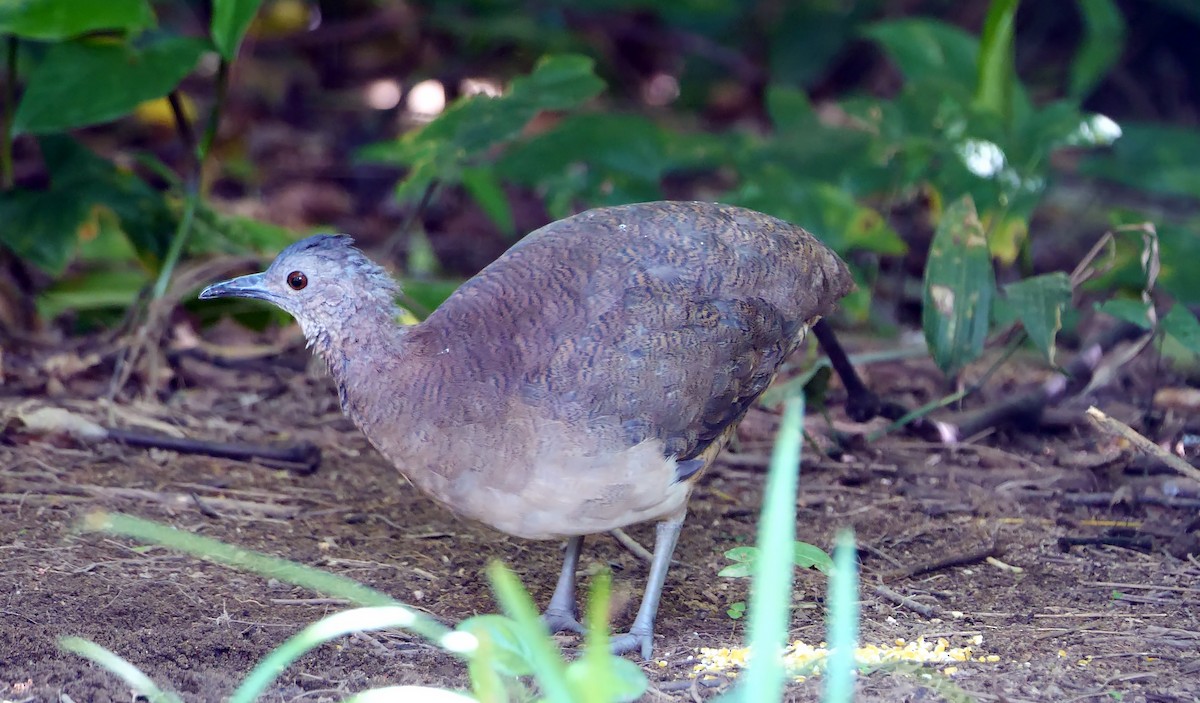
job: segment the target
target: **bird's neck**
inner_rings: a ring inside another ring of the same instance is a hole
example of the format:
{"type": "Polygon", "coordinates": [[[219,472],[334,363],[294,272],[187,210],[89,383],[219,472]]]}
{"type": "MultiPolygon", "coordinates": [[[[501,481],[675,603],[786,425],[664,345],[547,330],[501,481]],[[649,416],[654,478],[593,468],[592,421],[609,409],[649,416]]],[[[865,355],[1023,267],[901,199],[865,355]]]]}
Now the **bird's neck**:
{"type": "Polygon", "coordinates": [[[347,387],[362,383],[364,379],[353,377],[356,368],[385,366],[399,354],[407,329],[399,324],[400,309],[389,298],[383,299],[368,296],[358,300],[355,308],[323,325],[304,329],[308,344],[326,363],[344,399],[347,387]]]}

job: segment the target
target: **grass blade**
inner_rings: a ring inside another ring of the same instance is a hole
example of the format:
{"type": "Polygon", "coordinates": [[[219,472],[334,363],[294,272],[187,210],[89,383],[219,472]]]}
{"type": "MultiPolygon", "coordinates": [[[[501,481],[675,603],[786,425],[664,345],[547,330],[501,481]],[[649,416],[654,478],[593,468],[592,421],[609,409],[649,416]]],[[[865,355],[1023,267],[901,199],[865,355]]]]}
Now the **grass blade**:
{"type": "Polygon", "coordinates": [[[573,699],[565,669],[565,665],[539,617],[536,606],[515,575],[500,563],[495,562],[488,566],[488,575],[494,592],[504,612],[515,622],[519,636],[529,651],[529,660],[546,701],[553,703],[571,703],[573,699]]]}
{"type": "MultiPolygon", "coordinates": [[[[159,523],[117,513],[97,512],[85,517],[84,530],[101,531],[164,546],[217,563],[246,570],[264,576],[307,588],[327,595],[344,598],[362,606],[393,606],[402,604],[385,594],[341,576],[321,571],[295,562],[226,544],[213,539],[193,534],[159,523]]],[[[447,629],[430,620],[426,623],[437,627],[425,627],[426,618],[422,623],[413,629],[434,639],[443,636],[447,629]]]]}
{"type": "MultiPolygon", "coordinates": [[[[422,617],[407,607],[397,605],[362,608],[336,613],[310,625],[288,639],[260,662],[238,688],[229,703],[249,703],[258,699],[283,671],[303,655],[321,645],[350,633],[395,628],[410,629],[422,617]]],[[[436,643],[450,653],[466,656],[473,654],[479,642],[471,633],[451,631],[444,634],[436,643]]]]}
{"type": "Polygon", "coordinates": [[[144,696],[152,703],[179,703],[180,699],[173,694],[162,691],[152,680],[132,663],[100,645],[87,639],[76,637],[59,638],[59,646],[63,649],[82,656],[103,667],[126,682],[134,691],[144,696]]]}
{"type": "Polygon", "coordinates": [[[779,654],[789,628],[794,565],[795,509],[803,431],[804,403],[802,394],[787,400],[773,452],[764,493],[764,503],[758,538],[759,558],[755,566],[749,609],[749,645],[755,657],[745,676],[742,700],[759,702],[778,701],[782,696],[785,673],[779,654]]]}
{"type": "Polygon", "coordinates": [[[848,703],[853,699],[857,636],[859,617],[858,594],[858,576],[853,531],[848,529],[839,532],[834,553],[834,567],[829,580],[828,642],[829,652],[826,669],[826,685],[823,700],[827,703],[848,703]]]}

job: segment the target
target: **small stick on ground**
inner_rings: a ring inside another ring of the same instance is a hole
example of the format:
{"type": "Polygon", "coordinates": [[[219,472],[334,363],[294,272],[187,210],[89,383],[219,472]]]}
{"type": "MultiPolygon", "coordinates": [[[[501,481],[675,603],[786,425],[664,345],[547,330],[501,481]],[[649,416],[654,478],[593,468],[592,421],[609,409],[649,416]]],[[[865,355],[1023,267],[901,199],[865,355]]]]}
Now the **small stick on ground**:
{"type": "Polygon", "coordinates": [[[1122,438],[1128,441],[1137,449],[1161,461],[1175,471],[1194,480],[1200,481],[1200,470],[1183,459],[1164,449],[1129,426],[1118,420],[1107,415],[1092,405],[1087,411],[1087,417],[1097,428],[1106,434],[1122,438]]]}
{"type": "Polygon", "coordinates": [[[647,563],[651,563],[653,556],[651,552],[631,537],[620,528],[616,528],[609,532],[619,544],[638,558],[647,563]]]}
{"type": "Polygon", "coordinates": [[[952,556],[923,564],[919,564],[903,569],[892,570],[881,575],[882,580],[889,581],[912,577],[953,567],[979,563],[990,557],[997,557],[1003,554],[1003,550],[996,542],[972,552],[952,556]]]}
{"type": "Polygon", "coordinates": [[[875,594],[897,605],[914,611],[927,618],[931,618],[938,617],[940,610],[937,606],[921,603],[910,597],[901,594],[883,585],[877,585],[874,589],[875,594]]]}

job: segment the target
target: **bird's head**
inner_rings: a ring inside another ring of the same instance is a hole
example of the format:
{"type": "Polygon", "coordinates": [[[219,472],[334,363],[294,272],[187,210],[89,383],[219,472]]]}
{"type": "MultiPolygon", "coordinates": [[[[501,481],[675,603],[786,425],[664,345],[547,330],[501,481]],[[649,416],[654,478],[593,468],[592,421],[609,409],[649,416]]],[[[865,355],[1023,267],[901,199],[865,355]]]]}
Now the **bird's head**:
{"type": "Polygon", "coordinates": [[[199,298],[240,297],[267,301],[289,313],[299,322],[309,343],[327,356],[331,343],[340,344],[348,338],[356,325],[379,325],[389,320],[394,322],[398,310],[394,301],[399,289],[394,279],[353,245],[353,239],[346,235],[320,234],[297,242],[284,249],[264,272],[242,276],[208,286],[200,293],[199,298]]]}

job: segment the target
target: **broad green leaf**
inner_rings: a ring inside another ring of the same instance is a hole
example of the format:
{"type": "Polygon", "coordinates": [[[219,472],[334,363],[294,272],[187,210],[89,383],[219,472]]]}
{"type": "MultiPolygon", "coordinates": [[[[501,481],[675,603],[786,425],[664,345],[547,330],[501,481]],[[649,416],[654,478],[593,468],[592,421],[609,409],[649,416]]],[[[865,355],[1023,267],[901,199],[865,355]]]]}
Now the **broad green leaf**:
{"type": "Polygon", "coordinates": [[[1148,122],[1121,122],[1121,136],[1107,154],[1090,156],[1081,163],[1080,170],[1085,174],[1110,180],[1127,185],[1137,190],[1200,198],[1200,132],[1195,129],[1148,122]]]}
{"type": "Polygon", "coordinates": [[[15,133],[43,134],[110,121],[128,114],[141,102],[167,95],[191,72],[208,43],[194,38],[166,37],[138,49],[128,44],[94,40],[70,41],[50,46],[41,60],[28,75],[27,88],[17,108],[13,125],[15,133]]]}
{"type": "Polygon", "coordinates": [[[90,204],[71,199],[56,191],[35,191],[16,189],[0,193],[0,244],[31,264],[52,275],[59,275],[70,261],[77,239],[77,232],[91,212],[90,204]]]}
{"type": "Polygon", "coordinates": [[[14,189],[0,194],[0,244],[52,275],[60,274],[76,251],[76,243],[93,235],[101,224],[97,219],[103,211],[111,212],[139,253],[152,259],[162,255],[175,220],[162,196],[132,174],[117,170],[112,163],[98,157],[67,136],[49,136],[40,140],[41,151],[50,175],[50,186],[43,190],[14,189]]]}
{"type": "Polygon", "coordinates": [[[593,694],[591,698],[579,694],[575,700],[581,701],[594,700],[617,703],[639,700],[648,688],[648,679],[640,667],[633,661],[604,652],[602,656],[607,660],[603,669],[599,669],[589,660],[585,658],[575,660],[568,665],[566,675],[574,690],[581,694],[590,690],[593,694]]]}
{"type": "Polygon", "coordinates": [[[817,126],[817,120],[807,93],[794,87],[772,84],[767,89],[766,106],[772,125],[777,132],[792,132],[817,126]]]}
{"type": "Polygon", "coordinates": [[[604,89],[605,84],[594,72],[594,62],[591,58],[580,55],[565,54],[545,57],[538,62],[531,74],[513,80],[508,97],[512,102],[529,106],[539,110],[563,110],[572,108],[597,95],[604,89]]]}
{"type": "Polygon", "coordinates": [[[221,55],[228,63],[235,59],[241,42],[248,27],[262,4],[262,0],[214,0],[212,7],[211,34],[213,42],[221,55]]]}
{"type": "Polygon", "coordinates": [[[1182,345],[1193,353],[1200,354],[1200,320],[1182,304],[1175,304],[1172,308],[1163,318],[1161,322],[1161,327],[1164,332],[1179,341],[1182,345]]]}
{"type": "Polygon", "coordinates": [[[929,19],[900,19],[874,23],[865,30],[865,35],[879,44],[908,81],[935,78],[950,81],[972,90],[976,82],[976,69],[979,52],[979,44],[975,37],[962,30],[941,21],[929,19]]]}
{"type": "Polygon", "coordinates": [[[1114,298],[1097,305],[1096,310],[1146,329],[1151,329],[1153,325],[1150,318],[1148,304],[1139,299],[1127,298],[1114,298]]]}
{"type": "Polygon", "coordinates": [[[592,71],[593,61],[583,56],[563,55],[542,58],[530,75],[515,79],[505,94],[495,98],[482,95],[471,96],[455,101],[437,118],[420,130],[409,133],[399,140],[371,145],[360,151],[358,155],[363,160],[409,166],[409,172],[397,188],[397,199],[406,200],[418,197],[430,183],[457,184],[463,179],[464,169],[493,158],[493,149],[518,137],[526,125],[542,110],[567,110],[598,93],[605,85],[592,71]]]}
{"type": "Polygon", "coordinates": [[[1069,277],[1060,271],[1028,278],[1005,286],[1005,294],[1030,338],[1051,364],[1055,364],[1055,337],[1062,327],[1062,313],[1070,303],[1072,293],[1069,277]]]}
{"type": "Polygon", "coordinates": [[[972,200],[966,196],[947,207],[937,226],[925,270],[922,320],[925,337],[935,363],[947,374],[954,374],[980,355],[988,332],[991,303],[995,288],[991,257],[986,239],[972,200]]]}
{"type": "Polygon", "coordinates": [[[528,650],[528,660],[547,703],[569,703],[571,699],[571,689],[566,677],[566,668],[555,645],[546,632],[533,601],[516,576],[499,562],[492,562],[487,570],[492,589],[503,610],[513,621],[515,634],[528,650]]]}
{"type": "Polygon", "coordinates": [[[751,575],[758,552],[756,547],[744,546],[735,548],[725,551],[724,556],[734,562],[720,570],[718,576],[732,578],[743,578],[751,575]]]}
{"type": "Polygon", "coordinates": [[[195,254],[221,252],[234,253],[257,252],[276,253],[297,240],[296,234],[289,229],[248,217],[227,214],[217,211],[209,204],[202,200],[197,207],[193,224],[194,235],[188,239],[188,253],[195,254]]]}
{"type": "Polygon", "coordinates": [[[1013,90],[1016,83],[1014,53],[1014,25],[1019,0],[991,0],[979,48],[978,79],[975,96],[975,105],[979,108],[1001,116],[1007,124],[1013,116],[1013,90]]]}
{"type": "Polygon", "coordinates": [[[128,32],[132,33],[152,26],[156,20],[148,0],[0,0],[0,34],[11,34],[22,38],[46,41],[57,41],[100,30],[128,32]]]}
{"type": "Polygon", "coordinates": [[[497,164],[497,173],[502,179],[530,187],[544,193],[549,208],[560,202],[567,211],[576,199],[595,204],[662,199],[660,184],[662,176],[673,164],[665,143],[664,130],[645,117],[634,115],[585,113],[568,116],[551,130],[513,144],[497,164]]]}
{"type": "Polygon", "coordinates": [[[488,167],[475,167],[462,170],[462,182],[464,187],[493,223],[503,234],[512,236],[515,229],[513,213],[507,195],[497,179],[495,169],[488,167]]]}
{"type": "Polygon", "coordinates": [[[833,561],[829,554],[815,545],[797,541],[794,546],[794,562],[797,567],[803,569],[813,568],[828,576],[833,567],[833,561]]]}
{"type": "Polygon", "coordinates": [[[494,658],[492,663],[505,676],[525,676],[533,673],[529,651],[522,640],[515,624],[510,618],[496,614],[484,614],[471,617],[459,624],[457,630],[471,633],[481,640],[485,639],[490,643],[491,649],[490,653],[494,658]]]}
{"type": "Polygon", "coordinates": [[[1124,48],[1126,25],[1124,16],[1113,0],[1077,0],[1084,27],[1084,37],[1071,66],[1068,94],[1076,100],[1083,100],[1104,77],[1120,57],[1124,48]]]}

